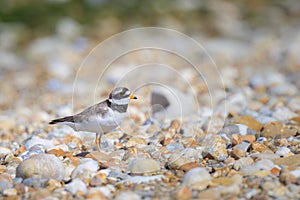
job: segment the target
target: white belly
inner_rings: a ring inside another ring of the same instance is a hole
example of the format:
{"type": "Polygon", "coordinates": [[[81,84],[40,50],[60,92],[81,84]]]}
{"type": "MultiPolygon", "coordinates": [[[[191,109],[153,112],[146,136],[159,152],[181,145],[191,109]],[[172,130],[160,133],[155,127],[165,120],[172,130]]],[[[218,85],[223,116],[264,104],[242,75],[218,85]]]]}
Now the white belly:
{"type": "Polygon", "coordinates": [[[126,113],[120,113],[109,110],[105,115],[98,115],[89,117],[88,119],[83,122],[79,123],[72,123],[68,122],[64,123],[64,124],[68,125],[77,131],[83,131],[101,133],[106,133],[114,129],[119,126],[126,113]]]}

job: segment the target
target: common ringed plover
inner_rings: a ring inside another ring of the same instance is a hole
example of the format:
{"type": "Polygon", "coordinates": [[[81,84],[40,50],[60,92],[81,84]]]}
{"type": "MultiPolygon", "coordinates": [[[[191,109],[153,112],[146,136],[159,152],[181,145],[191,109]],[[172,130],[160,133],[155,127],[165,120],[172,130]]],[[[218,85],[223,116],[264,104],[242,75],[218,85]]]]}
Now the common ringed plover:
{"type": "Polygon", "coordinates": [[[99,152],[100,148],[101,139],[102,135],[116,128],[122,121],[126,114],[127,109],[130,99],[137,99],[127,88],[123,87],[116,88],[110,93],[109,98],[99,103],[87,108],[81,112],[75,115],[56,119],[52,120],[49,124],[61,124],[68,125],[76,131],[80,131],[95,132],[96,136],[95,142],[99,152]]]}

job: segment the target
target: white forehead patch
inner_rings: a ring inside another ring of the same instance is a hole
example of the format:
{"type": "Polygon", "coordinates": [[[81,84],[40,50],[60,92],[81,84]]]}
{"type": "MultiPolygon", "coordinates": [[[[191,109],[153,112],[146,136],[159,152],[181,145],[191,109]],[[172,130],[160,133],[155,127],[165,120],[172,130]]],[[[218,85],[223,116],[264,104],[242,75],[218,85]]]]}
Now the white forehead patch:
{"type": "Polygon", "coordinates": [[[125,95],[128,96],[130,95],[130,91],[128,91],[130,90],[126,91],[125,95]]]}

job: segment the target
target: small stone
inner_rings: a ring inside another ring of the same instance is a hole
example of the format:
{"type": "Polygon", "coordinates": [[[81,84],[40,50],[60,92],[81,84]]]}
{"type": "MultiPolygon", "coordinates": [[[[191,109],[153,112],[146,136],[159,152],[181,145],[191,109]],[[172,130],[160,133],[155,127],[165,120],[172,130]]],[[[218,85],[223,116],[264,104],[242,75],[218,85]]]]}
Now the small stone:
{"type": "Polygon", "coordinates": [[[51,191],[52,191],[63,186],[62,185],[59,181],[53,179],[49,179],[51,180],[47,181],[46,186],[47,189],[51,191]]]}
{"type": "Polygon", "coordinates": [[[235,159],[231,157],[228,157],[224,162],[224,164],[228,165],[232,165],[231,164],[235,163],[235,159]]]}
{"type": "Polygon", "coordinates": [[[97,162],[94,160],[90,159],[85,162],[77,166],[73,171],[71,175],[71,178],[74,179],[79,178],[83,179],[83,180],[87,178],[91,178],[91,175],[96,172],[97,172],[98,168],[98,162],[97,162]]]}
{"type": "Polygon", "coordinates": [[[202,159],[199,154],[196,150],[191,148],[187,148],[179,152],[174,153],[169,157],[168,162],[167,164],[170,169],[178,169],[182,166],[186,164],[194,162],[195,163],[197,163],[202,159]]]}
{"type": "Polygon", "coordinates": [[[91,152],[84,157],[89,158],[91,158],[99,163],[103,163],[108,162],[110,161],[110,157],[106,154],[102,152],[96,151],[92,151],[94,152],[91,152]]]}
{"type": "Polygon", "coordinates": [[[241,158],[234,163],[234,169],[237,170],[238,170],[245,167],[253,164],[254,162],[252,158],[250,157],[244,157],[242,158],[241,158]]]}
{"type": "Polygon", "coordinates": [[[44,154],[37,154],[39,155],[34,155],[25,160],[21,163],[19,165],[17,168],[16,173],[16,177],[21,177],[24,179],[29,178],[33,176],[43,178],[54,179],[60,181],[64,178],[64,168],[61,161],[56,157],[54,155],[44,154]]]}
{"type": "Polygon", "coordinates": [[[294,184],[298,184],[296,183],[300,182],[300,169],[297,169],[295,170],[283,173],[280,176],[280,181],[286,184],[290,183],[294,184]]]}
{"type": "Polygon", "coordinates": [[[240,137],[242,141],[248,141],[250,143],[254,143],[252,142],[256,141],[256,139],[255,135],[245,135],[240,137]]]}
{"type": "Polygon", "coordinates": [[[177,189],[176,195],[176,199],[187,200],[191,199],[192,195],[192,193],[191,189],[185,186],[181,187],[178,191],[177,189]]]}
{"type": "Polygon", "coordinates": [[[170,152],[172,152],[179,151],[184,149],[184,147],[181,143],[175,142],[177,143],[171,143],[167,145],[166,144],[166,149],[170,152]]]}
{"type": "MultiPolygon", "coordinates": [[[[263,126],[261,123],[254,118],[250,116],[246,115],[242,116],[239,116],[234,118],[231,122],[233,124],[241,124],[245,125],[250,129],[257,131],[255,132],[260,132],[260,131],[263,126]]],[[[245,134],[244,134],[242,135],[247,135],[245,134]]]]}
{"type": "Polygon", "coordinates": [[[86,194],[87,192],[87,188],[84,182],[79,179],[75,179],[73,180],[72,181],[72,182],[65,185],[65,189],[70,192],[74,195],[77,194],[86,194]]]}
{"type": "Polygon", "coordinates": [[[176,131],[180,128],[180,121],[178,120],[172,120],[170,124],[170,127],[169,128],[176,131]]]}
{"type": "Polygon", "coordinates": [[[232,145],[236,145],[241,143],[242,139],[241,141],[241,135],[237,134],[233,134],[232,136],[232,140],[231,141],[232,145]]]}
{"type": "Polygon", "coordinates": [[[232,125],[228,125],[223,128],[221,132],[231,135],[235,134],[240,135],[245,135],[247,134],[249,130],[248,131],[248,126],[247,126],[243,124],[230,124],[232,125]]]}
{"type": "Polygon", "coordinates": [[[263,86],[266,87],[277,85],[279,85],[285,82],[285,77],[281,74],[279,72],[273,71],[264,71],[264,72],[257,74],[251,77],[250,82],[250,86],[255,88],[263,86]]]}
{"type": "Polygon", "coordinates": [[[43,188],[45,187],[48,180],[47,178],[35,177],[31,177],[24,179],[23,182],[24,185],[34,188],[43,188]]]}
{"type": "Polygon", "coordinates": [[[279,158],[280,157],[276,154],[275,154],[271,151],[266,151],[262,153],[255,153],[251,154],[251,158],[258,159],[265,159],[274,160],[279,158]]]}
{"type": "Polygon", "coordinates": [[[14,188],[9,188],[11,189],[7,189],[3,191],[3,195],[6,196],[16,196],[17,194],[17,190],[14,188]]]}
{"type": "Polygon", "coordinates": [[[12,154],[11,150],[5,147],[0,147],[0,158],[4,158],[6,155],[11,154],[12,154]]]}
{"type": "Polygon", "coordinates": [[[298,123],[300,126],[300,116],[297,116],[290,119],[290,120],[294,121],[298,123]]]}
{"type": "Polygon", "coordinates": [[[45,148],[43,149],[48,149],[54,147],[54,145],[52,141],[50,140],[42,139],[37,136],[32,136],[34,137],[28,138],[25,142],[25,146],[27,150],[28,150],[35,145],[41,145],[45,148]]]}
{"type": "Polygon", "coordinates": [[[259,152],[263,152],[271,150],[265,145],[261,143],[257,142],[253,142],[251,145],[251,147],[254,151],[259,152]]]}
{"type": "Polygon", "coordinates": [[[46,150],[48,151],[45,151],[49,154],[53,154],[58,157],[61,156],[66,156],[69,151],[69,147],[65,144],[61,144],[63,145],[58,145],[50,148],[46,150]]]}
{"type": "Polygon", "coordinates": [[[244,150],[238,149],[233,149],[231,152],[231,156],[234,158],[239,159],[246,156],[246,152],[244,150]]]}
{"type": "Polygon", "coordinates": [[[192,169],[199,167],[203,166],[202,165],[198,163],[192,162],[190,163],[188,163],[183,165],[178,169],[185,171],[183,172],[187,172],[191,170],[192,169]]]}
{"type": "Polygon", "coordinates": [[[267,141],[267,138],[263,137],[259,137],[256,141],[260,143],[265,143],[263,142],[267,141]]]}
{"type": "Polygon", "coordinates": [[[15,127],[16,121],[14,119],[5,117],[6,116],[0,116],[0,129],[3,130],[9,130],[7,131],[11,130],[15,127]]]}
{"type": "Polygon", "coordinates": [[[234,151],[236,149],[241,150],[245,152],[247,152],[250,146],[250,143],[248,142],[243,142],[233,147],[234,151]]]}
{"type": "Polygon", "coordinates": [[[159,162],[156,161],[152,159],[138,158],[132,161],[129,166],[129,170],[131,174],[150,174],[155,173],[159,171],[160,171],[160,166],[159,162]]]}
{"type": "Polygon", "coordinates": [[[226,147],[226,143],[225,140],[223,140],[221,136],[217,135],[208,134],[203,141],[201,145],[202,145],[204,149],[202,153],[203,157],[211,157],[215,159],[220,161],[224,161],[228,156],[226,147]]]}
{"type": "Polygon", "coordinates": [[[1,175],[0,173],[0,192],[2,192],[7,189],[9,189],[13,187],[12,179],[10,175],[6,173],[2,173],[1,175]]]}
{"type": "Polygon", "coordinates": [[[195,168],[187,172],[183,179],[183,183],[181,183],[185,186],[190,187],[194,189],[201,190],[205,189],[210,183],[211,179],[211,177],[207,170],[205,168],[197,167],[199,168],[195,168]]]}
{"type": "Polygon", "coordinates": [[[299,166],[300,164],[300,154],[296,154],[288,157],[282,158],[281,158],[274,160],[274,163],[278,165],[282,165],[295,166],[299,166]]]}
{"type": "Polygon", "coordinates": [[[199,199],[207,200],[210,199],[221,199],[221,195],[218,190],[215,190],[214,188],[211,188],[204,190],[199,193],[198,198],[199,199]]]}
{"type": "Polygon", "coordinates": [[[266,175],[270,174],[270,170],[274,167],[274,163],[271,160],[263,159],[251,165],[246,166],[241,169],[241,171],[243,171],[245,175],[249,175],[264,176],[268,176],[266,175]]]}
{"type": "Polygon", "coordinates": [[[234,184],[238,184],[238,185],[242,183],[242,179],[243,179],[241,175],[237,174],[234,175],[230,177],[220,177],[212,180],[213,183],[217,185],[220,185],[228,187],[234,185],[234,184]]]}
{"type": "Polygon", "coordinates": [[[152,176],[136,176],[130,177],[125,180],[118,182],[120,184],[125,184],[123,183],[132,184],[139,184],[152,182],[156,181],[157,182],[163,181],[161,180],[165,177],[162,175],[154,175],[152,176]]]}
{"type": "Polygon", "coordinates": [[[282,107],[277,107],[273,110],[272,115],[272,117],[279,121],[283,121],[283,122],[297,116],[297,114],[291,111],[289,108],[281,106],[282,107]]]}
{"type": "Polygon", "coordinates": [[[265,177],[269,175],[270,175],[271,172],[268,170],[259,170],[261,171],[257,171],[250,175],[253,175],[251,176],[265,177]]]}
{"type": "Polygon", "coordinates": [[[138,137],[134,137],[130,138],[128,142],[127,141],[126,146],[127,148],[132,147],[142,148],[143,147],[146,145],[147,145],[147,143],[145,139],[138,137]]]}
{"type": "Polygon", "coordinates": [[[95,175],[94,175],[90,182],[90,185],[95,187],[100,186],[104,183],[103,182],[98,174],[97,174],[95,175]]]}
{"type": "Polygon", "coordinates": [[[157,133],[157,132],[161,131],[161,128],[158,126],[154,124],[151,125],[150,124],[146,131],[146,133],[151,134],[157,133]]]}
{"type": "Polygon", "coordinates": [[[26,187],[23,183],[18,183],[20,182],[14,184],[14,186],[15,190],[16,189],[18,194],[20,195],[24,194],[27,188],[26,187]]]}
{"type": "Polygon", "coordinates": [[[123,200],[127,199],[130,200],[128,199],[133,200],[141,200],[141,197],[137,194],[133,192],[129,191],[124,191],[122,192],[114,198],[116,199],[114,200],[123,200]]]}
{"type": "Polygon", "coordinates": [[[280,147],[276,152],[276,154],[280,156],[281,157],[287,157],[293,155],[294,155],[289,148],[288,148],[284,146],[282,147],[280,147]]]}
{"type": "Polygon", "coordinates": [[[269,138],[267,137],[275,138],[276,136],[280,136],[286,138],[293,136],[295,136],[299,130],[300,129],[296,126],[290,125],[288,126],[281,122],[271,122],[265,125],[261,134],[261,136],[265,137],[269,138]]]}
{"type": "Polygon", "coordinates": [[[278,166],[276,165],[271,169],[270,173],[271,171],[271,174],[276,175],[276,176],[280,174],[281,170],[282,169],[278,166]]]}

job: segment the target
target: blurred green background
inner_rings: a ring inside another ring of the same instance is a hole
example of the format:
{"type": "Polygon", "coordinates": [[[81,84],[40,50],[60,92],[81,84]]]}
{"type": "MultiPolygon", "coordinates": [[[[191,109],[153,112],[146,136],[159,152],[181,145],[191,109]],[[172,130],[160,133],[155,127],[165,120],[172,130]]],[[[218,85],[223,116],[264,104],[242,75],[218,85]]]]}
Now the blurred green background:
{"type": "Polygon", "coordinates": [[[24,38],[30,39],[45,35],[52,34],[55,30],[56,25],[62,18],[69,17],[81,24],[85,26],[84,30],[84,34],[91,35],[101,38],[114,33],[134,27],[147,26],[158,26],[172,28],[182,31],[188,34],[198,32],[212,36],[218,36],[223,34],[219,27],[217,21],[227,17],[233,17],[238,18],[249,28],[279,26],[288,22],[289,24],[296,23],[300,16],[299,8],[300,4],[298,0],[289,0],[285,1],[277,0],[229,1],[211,1],[207,0],[199,1],[195,0],[181,1],[168,0],[154,1],[127,0],[121,1],[99,0],[76,0],[72,1],[66,0],[51,0],[47,1],[31,0],[20,1],[18,0],[2,0],[0,10],[0,21],[3,23],[16,24],[20,24],[24,26],[22,34],[24,38]],[[93,30],[99,27],[109,29],[100,33],[93,30]]]}

